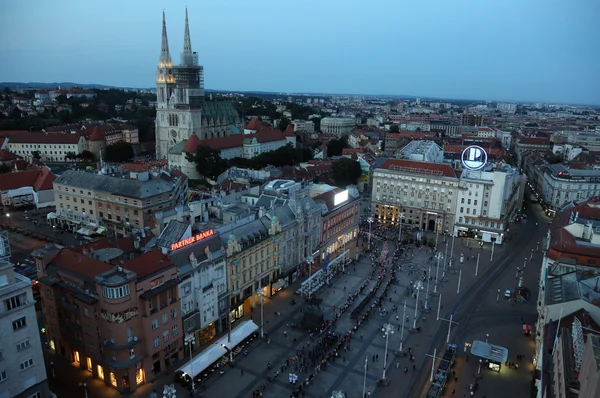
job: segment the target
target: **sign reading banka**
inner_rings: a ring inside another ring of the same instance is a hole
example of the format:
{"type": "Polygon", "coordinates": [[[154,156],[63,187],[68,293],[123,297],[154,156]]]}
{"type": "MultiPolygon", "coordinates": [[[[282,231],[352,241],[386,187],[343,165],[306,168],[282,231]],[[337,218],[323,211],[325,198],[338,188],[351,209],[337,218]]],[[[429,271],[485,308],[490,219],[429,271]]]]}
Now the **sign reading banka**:
{"type": "Polygon", "coordinates": [[[186,246],[200,241],[214,235],[214,230],[210,229],[192,236],[189,238],[181,240],[172,244],[171,247],[171,251],[173,251],[182,248],[186,246]]]}

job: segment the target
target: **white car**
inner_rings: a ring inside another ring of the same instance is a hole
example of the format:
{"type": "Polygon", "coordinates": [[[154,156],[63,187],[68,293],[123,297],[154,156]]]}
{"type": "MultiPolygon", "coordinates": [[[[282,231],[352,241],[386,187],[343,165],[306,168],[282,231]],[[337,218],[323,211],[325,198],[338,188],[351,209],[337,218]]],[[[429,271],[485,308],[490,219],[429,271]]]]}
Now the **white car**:
{"type": "Polygon", "coordinates": [[[508,299],[512,297],[512,293],[510,289],[507,289],[504,294],[504,296],[507,300],[508,299]]]}

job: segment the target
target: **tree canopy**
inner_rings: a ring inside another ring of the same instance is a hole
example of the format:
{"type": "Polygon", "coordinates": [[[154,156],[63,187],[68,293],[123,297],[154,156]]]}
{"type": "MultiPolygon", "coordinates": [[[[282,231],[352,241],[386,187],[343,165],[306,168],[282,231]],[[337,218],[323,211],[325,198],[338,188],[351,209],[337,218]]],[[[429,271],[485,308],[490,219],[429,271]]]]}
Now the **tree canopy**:
{"type": "Polygon", "coordinates": [[[392,133],[399,133],[400,131],[400,129],[398,125],[396,124],[392,124],[390,127],[389,132],[392,133]]]}
{"type": "Polygon", "coordinates": [[[302,162],[306,162],[313,159],[312,152],[309,148],[295,148],[290,144],[289,144],[274,151],[262,153],[252,159],[242,158],[236,158],[230,159],[227,163],[229,167],[235,167],[255,169],[261,169],[270,165],[275,167],[290,166],[302,162]]]}
{"type": "Polygon", "coordinates": [[[348,158],[343,158],[339,159],[332,162],[332,177],[335,182],[337,186],[342,187],[356,183],[362,172],[361,167],[359,162],[348,158]]]}
{"type": "Polygon", "coordinates": [[[212,180],[216,180],[218,176],[228,168],[227,162],[222,159],[220,155],[220,150],[213,149],[207,145],[199,145],[195,154],[187,153],[186,155],[186,159],[191,162],[195,163],[197,172],[204,177],[212,180]]]}
{"type": "Polygon", "coordinates": [[[133,148],[131,144],[123,141],[121,141],[107,146],[106,150],[103,156],[105,160],[113,162],[125,162],[133,158],[134,154],[133,148]]]}
{"type": "Polygon", "coordinates": [[[348,137],[345,135],[338,139],[336,139],[330,140],[328,144],[327,145],[327,155],[331,157],[332,156],[341,156],[344,148],[348,148],[349,147],[348,142],[348,137]]]}

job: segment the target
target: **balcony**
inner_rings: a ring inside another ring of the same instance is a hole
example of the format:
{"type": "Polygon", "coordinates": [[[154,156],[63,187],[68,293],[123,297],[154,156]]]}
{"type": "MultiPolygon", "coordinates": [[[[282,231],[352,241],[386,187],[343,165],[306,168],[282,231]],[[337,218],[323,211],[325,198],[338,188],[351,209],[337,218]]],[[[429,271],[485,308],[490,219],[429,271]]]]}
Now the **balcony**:
{"type": "Polygon", "coordinates": [[[141,340],[136,336],[126,341],[128,342],[122,343],[120,344],[110,340],[106,340],[103,342],[103,346],[110,350],[114,351],[121,350],[130,349],[132,348],[141,342],[141,340]]]}

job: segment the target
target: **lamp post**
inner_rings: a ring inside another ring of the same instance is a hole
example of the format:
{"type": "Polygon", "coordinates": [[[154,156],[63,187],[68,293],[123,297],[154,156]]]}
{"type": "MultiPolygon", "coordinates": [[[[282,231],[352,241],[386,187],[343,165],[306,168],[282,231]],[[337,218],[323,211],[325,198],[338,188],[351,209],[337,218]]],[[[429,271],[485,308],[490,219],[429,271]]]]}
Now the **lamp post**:
{"type": "Polygon", "coordinates": [[[11,213],[6,213],[6,215],[9,227],[11,227],[10,214],[11,213]]]}
{"type": "Polygon", "coordinates": [[[85,382],[84,381],[83,386],[84,390],[85,398],[88,398],[88,396],[87,383],[85,382]]]}
{"type": "Polygon", "coordinates": [[[405,214],[404,213],[400,213],[399,216],[399,234],[398,239],[399,243],[402,243],[402,227],[403,221],[401,221],[405,218],[405,214]]]}
{"type": "MultiPolygon", "coordinates": [[[[312,267],[314,263],[314,256],[309,256],[306,260],[309,267],[308,292],[308,298],[310,302],[312,291],[312,267]]],[[[262,334],[261,332],[261,336],[262,338],[262,334]]],[[[369,237],[370,239],[370,234],[369,237]]]]}
{"type": "Polygon", "coordinates": [[[439,236],[439,225],[441,218],[439,217],[437,217],[436,222],[436,237],[435,250],[437,251],[439,236]]]}
{"type": "Polygon", "coordinates": [[[401,333],[400,339],[399,352],[402,353],[403,349],[404,328],[404,324],[405,324],[404,320],[406,319],[406,306],[407,308],[406,299],[404,302],[403,316],[402,320],[401,333]]]}
{"type": "Polygon", "coordinates": [[[365,358],[364,370],[363,387],[363,396],[361,397],[365,398],[366,394],[366,380],[368,364],[368,356],[366,353],[365,358]]]}
{"type": "Polygon", "coordinates": [[[384,357],[384,363],[383,368],[382,381],[386,381],[386,371],[387,361],[388,349],[389,335],[394,333],[394,329],[392,325],[388,323],[383,326],[382,331],[385,335],[386,341],[384,357]]]}
{"type": "Polygon", "coordinates": [[[438,298],[438,302],[437,319],[435,320],[439,320],[440,318],[441,302],[442,298],[442,294],[439,294],[438,298]]]}
{"type": "Polygon", "coordinates": [[[525,257],[524,260],[524,267],[523,265],[524,269],[526,269],[527,261],[527,257],[525,257]]]}
{"type": "Polygon", "coordinates": [[[427,311],[429,307],[429,292],[431,277],[431,265],[428,270],[427,289],[426,295],[425,306],[424,311],[427,311]]]}
{"type": "Polygon", "coordinates": [[[368,243],[368,250],[370,250],[371,244],[371,226],[374,220],[373,221],[373,217],[369,217],[368,216],[367,221],[369,225],[368,243]]]}
{"type": "Polygon", "coordinates": [[[193,346],[195,343],[195,337],[193,333],[189,333],[185,335],[184,340],[185,346],[186,344],[189,348],[190,358],[190,364],[191,382],[192,392],[195,391],[195,386],[193,370],[193,346]]]}
{"type": "MultiPolygon", "coordinates": [[[[263,302],[264,300],[262,290],[261,292],[260,290],[256,293],[260,295],[260,304],[261,324],[261,338],[264,338],[264,306],[263,302]]],[[[310,286],[309,288],[309,300],[310,298],[310,286]]],[[[312,285],[312,281],[308,284],[312,285]]],[[[312,263],[310,266],[312,267],[312,263]]]]}
{"type": "MultiPolygon", "coordinates": [[[[438,290],[439,276],[439,265],[440,261],[441,253],[438,253],[437,258],[436,273],[436,277],[435,281],[433,294],[438,294],[437,288],[438,290]]],[[[446,244],[446,249],[447,247],[447,242],[446,244]]]]}
{"type": "Polygon", "coordinates": [[[480,252],[478,252],[477,257],[477,261],[476,265],[475,276],[479,275],[478,274],[479,263],[480,257],[480,252]]]}
{"type": "Polygon", "coordinates": [[[539,240],[536,245],[536,251],[539,251],[539,247],[540,243],[539,240]]]}
{"type": "Polygon", "coordinates": [[[452,239],[451,252],[450,257],[453,258],[454,246],[455,238],[455,234],[453,233],[452,239]]]}
{"type": "Polygon", "coordinates": [[[448,256],[447,258],[448,250],[448,241],[446,241],[445,246],[444,259],[446,263],[448,256]]]}
{"type": "Polygon", "coordinates": [[[482,359],[479,359],[479,363],[478,370],[477,374],[479,375],[481,373],[482,359]]]}
{"type": "Polygon", "coordinates": [[[498,304],[500,295],[501,290],[499,288],[497,291],[497,296],[496,301],[498,304]]]}
{"type": "Polygon", "coordinates": [[[51,371],[53,380],[54,379],[56,378],[55,371],[54,363],[52,360],[50,363],[51,371]]]}
{"type": "Polygon", "coordinates": [[[174,385],[172,384],[168,385],[165,385],[163,391],[163,398],[176,398],[176,390],[174,385]]]}
{"type": "Polygon", "coordinates": [[[531,249],[531,252],[529,260],[531,261],[533,257],[534,249],[531,249]]]}
{"type": "Polygon", "coordinates": [[[492,247],[490,261],[493,261],[494,252],[495,242],[494,240],[492,243],[492,247]]]}
{"type": "Polygon", "coordinates": [[[416,299],[414,316],[413,329],[417,330],[416,329],[417,317],[418,310],[419,296],[420,288],[417,288],[417,295],[416,299]]]}
{"type": "Polygon", "coordinates": [[[489,335],[490,334],[486,334],[486,343],[488,343],[489,335]]]}
{"type": "Polygon", "coordinates": [[[460,286],[462,274],[462,268],[459,272],[458,284],[457,289],[457,294],[459,294],[460,290],[460,286]]]}

